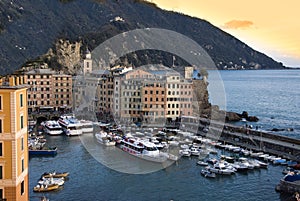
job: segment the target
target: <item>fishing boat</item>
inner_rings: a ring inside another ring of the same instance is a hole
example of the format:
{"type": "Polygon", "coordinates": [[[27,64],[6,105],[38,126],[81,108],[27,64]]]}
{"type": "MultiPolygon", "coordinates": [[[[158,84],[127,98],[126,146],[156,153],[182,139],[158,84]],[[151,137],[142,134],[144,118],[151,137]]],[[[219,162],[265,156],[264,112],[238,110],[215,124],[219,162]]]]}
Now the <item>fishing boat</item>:
{"type": "Polygon", "coordinates": [[[33,188],[33,191],[36,192],[47,192],[51,191],[56,190],[60,187],[58,184],[46,185],[41,185],[39,184],[33,188]]]}
{"type": "Polygon", "coordinates": [[[49,120],[51,121],[46,121],[44,125],[44,129],[47,134],[50,135],[61,135],[63,132],[62,128],[58,122],[57,121],[49,120]]]}
{"type": "Polygon", "coordinates": [[[119,145],[117,146],[119,147],[124,151],[129,154],[148,161],[162,163],[168,160],[170,156],[166,153],[160,152],[157,148],[155,144],[151,142],[137,138],[131,137],[126,137],[121,140],[119,145]]]}
{"type": "Polygon", "coordinates": [[[73,116],[75,115],[63,115],[59,117],[58,123],[62,126],[63,130],[67,136],[71,136],[80,135],[82,134],[82,124],[73,116]]]}

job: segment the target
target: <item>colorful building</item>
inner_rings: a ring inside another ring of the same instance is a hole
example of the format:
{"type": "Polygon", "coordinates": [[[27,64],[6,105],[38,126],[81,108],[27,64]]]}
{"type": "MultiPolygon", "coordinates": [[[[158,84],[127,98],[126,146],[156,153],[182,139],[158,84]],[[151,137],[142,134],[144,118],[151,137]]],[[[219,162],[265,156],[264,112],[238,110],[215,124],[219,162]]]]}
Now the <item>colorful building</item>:
{"type": "Polygon", "coordinates": [[[26,77],[22,76],[18,77],[14,76],[0,79],[0,197],[2,200],[13,201],[26,201],[29,199],[28,180],[28,162],[27,127],[27,88],[25,84],[27,84],[26,77]]]}
{"type": "Polygon", "coordinates": [[[31,112],[47,110],[52,111],[56,111],[68,109],[72,108],[72,99],[73,101],[72,92],[72,76],[70,75],[63,74],[59,72],[54,71],[50,69],[36,69],[25,73],[27,77],[28,91],[28,111],[31,112]]]}

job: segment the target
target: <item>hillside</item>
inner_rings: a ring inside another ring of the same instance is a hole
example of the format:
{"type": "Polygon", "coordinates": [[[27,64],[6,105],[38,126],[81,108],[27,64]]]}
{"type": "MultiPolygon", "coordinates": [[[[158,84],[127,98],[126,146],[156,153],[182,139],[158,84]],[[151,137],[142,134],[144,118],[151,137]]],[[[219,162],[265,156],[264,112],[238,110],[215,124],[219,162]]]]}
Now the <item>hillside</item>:
{"type": "MultiPolygon", "coordinates": [[[[39,56],[46,53],[55,43],[60,38],[64,38],[73,41],[83,41],[83,46],[92,49],[108,38],[122,32],[139,28],[162,28],[172,30],[178,32],[187,36],[199,43],[209,54],[219,69],[244,66],[247,69],[280,69],[285,67],[282,64],[263,54],[254,50],[244,43],[209,23],[207,21],[168,11],[162,10],[153,4],[139,0],[47,0],[1,0],[0,5],[0,66],[1,74],[11,73],[18,69],[28,60],[34,59],[39,56]],[[125,20],[121,22],[116,21],[114,17],[120,17],[125,20]]],[[[141,60],[158,60],[154,58],[145,57],[144,53],[139,53],[141,60]]],[[[130,62],[139,65],[138,59],[129,57],[130,62]]],[[[170,65],[171,60],[163,58],[164,65],[170,65]]],[[[163,52],[160,57],[165,57],[163,52]]]]}

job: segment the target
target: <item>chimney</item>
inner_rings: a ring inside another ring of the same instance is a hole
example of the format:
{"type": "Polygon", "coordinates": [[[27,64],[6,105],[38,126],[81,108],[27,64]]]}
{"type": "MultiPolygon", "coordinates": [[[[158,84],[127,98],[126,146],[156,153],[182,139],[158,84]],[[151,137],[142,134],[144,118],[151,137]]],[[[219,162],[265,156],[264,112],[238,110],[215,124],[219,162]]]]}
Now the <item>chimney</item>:
{"type": "Polygon", "coordinates": [[[15,78],[12,76],[10,76],[9,79],[9,86],[15,86],[15,78]]]}

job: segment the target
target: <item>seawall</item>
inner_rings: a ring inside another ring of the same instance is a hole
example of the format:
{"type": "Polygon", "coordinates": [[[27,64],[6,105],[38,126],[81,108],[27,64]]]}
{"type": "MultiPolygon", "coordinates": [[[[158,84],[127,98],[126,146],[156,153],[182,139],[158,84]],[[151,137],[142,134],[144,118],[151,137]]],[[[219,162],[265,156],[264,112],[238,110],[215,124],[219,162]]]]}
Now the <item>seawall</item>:
{"type": "Polygon", "coordinates": [[[203,136],[220,141],[220,142],[225,143],[236,145],[250,150],[256,151],[260,151],[282,157],[287,159],[296,161],[300,163],[300,140],[270,133],[264,131],[247,128],[239,126],[235,126],[230,124],[223,124],[216,122],[210,122],[206,119],[198,119],[197,122],[184,122],[185,126],[185,130],[192,132],[196,131],[199,135],[203,136]],[[209,132],[205,132],[205,128],[209,128],[209,132]],[[222,133],[219,135],[216,133],[222,133]]]}

